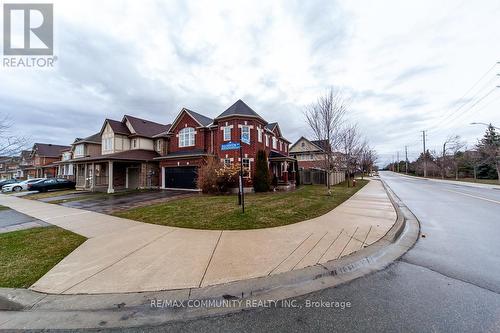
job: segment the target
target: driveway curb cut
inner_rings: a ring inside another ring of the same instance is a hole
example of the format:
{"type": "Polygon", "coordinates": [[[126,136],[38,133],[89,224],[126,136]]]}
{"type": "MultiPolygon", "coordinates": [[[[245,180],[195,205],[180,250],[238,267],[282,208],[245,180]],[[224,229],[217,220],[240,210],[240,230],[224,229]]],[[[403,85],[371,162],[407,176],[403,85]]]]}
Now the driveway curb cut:
{"type": "Polygon", "coordinates": [[[86,295],[60,295],[46,294],[24,289],[0,288],[0,310],[11,310],[0,313],[7,320],[0,320],[0,329],[10,329],[17,328],[32,329],[57,328],[61,329],[131,327],[160,325],[170,321],[178,321],[232,313],[252,309],[252,302],[275,300],[284,300],[328,288],[337,286],[386,268],[410,249],[418,239],[420,231],[418,220],[393,192],[385,182],[380,179],[397,213],[396,222],[383,237],[371,245],[343,258],[288,272],[269,276],[205,287],[154,292],[86,295]],[[233,306],[213,307],[166,307],[152,306],[153,302],[157,305],[168,300],[180,302],[213,302],[212,304],[233,304],[233,306]]]}

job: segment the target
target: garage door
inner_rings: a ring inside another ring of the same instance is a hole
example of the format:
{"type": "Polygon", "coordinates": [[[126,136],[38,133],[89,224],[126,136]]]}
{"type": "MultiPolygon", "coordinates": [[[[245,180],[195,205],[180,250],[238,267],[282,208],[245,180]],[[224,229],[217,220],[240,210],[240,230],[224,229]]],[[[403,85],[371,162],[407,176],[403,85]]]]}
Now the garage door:
{"type": "Polygon", "coordinates": [[[173,167],[171,168],[165,168],[165,184],[167,188],[177,188],[196,189],[197,167],[173,167]]]}

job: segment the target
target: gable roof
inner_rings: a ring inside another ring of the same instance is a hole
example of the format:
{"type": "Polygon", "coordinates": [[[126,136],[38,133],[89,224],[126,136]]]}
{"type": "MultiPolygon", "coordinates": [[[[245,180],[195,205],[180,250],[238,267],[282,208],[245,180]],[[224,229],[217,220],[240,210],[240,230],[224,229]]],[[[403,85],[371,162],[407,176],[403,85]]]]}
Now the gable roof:
{"type": "Polygon", "coordinates": [[[32,151],[33,153],[37,153],[42,156],[51,157],[59,157],[64,150],[72,148],[69,146],[59,145],[40,143],[35,143],[32,151]]]}
{"type": "Polygon", "coordinates": [[[162,124],[147,120],[135,117],[129,115],[125,115],[122,121],[123,124],[125,121],[125,119],[128,120],[135,133],[131,133],[131,135],[137,135],[147,137],[152,137],[167,130],[167,125],[162,124]]]}
{"type": "Polygon", "coordinates": [[[214,119],[219,119],[232,116],[240,116],[253,117],[258,118],[265,122],[265,120],[258,114],[240,99],[239,99],[232,105],[222,113],[214,119]]]}
{"type": "Polygon", "coordinates": [[[329,145],[328,140],[312,140],[311,143],[320,148],[324,151],[328,150],[329,145]]]}
{"type": "Polygon", "coordinates": [[[325,150],[324,147],[327,147],[323,145],[328,141],[326,140],[312,140],[312,141],[308,139],[303,136],[301,136],[289,149],[289,151],[293,150],[293,149],[301,140],[305,140],[306,141],[312,145],[318,148],[319,151],[323,151],[325,150]],[[321,143],[322,142],[324,143],[321,143]]]}
{"type": "Polygon", "coordinates": [[[182,108],[172,124],[170,126],[168,130],[169,131],[173,129],[181,118],[181,117],[184,113],[191,117],[194,120],[201,126],[199,127],[207,127],[211,124],[213,123],[213,119],[210,118],[193,111],[186,108],[182,108]]]}
{"type": "Polygon", "coordinates": [[[101,135],[105,127],[106,123],[109,124],[114,133],[117,134],[127,135],[127,136],[131,134],[129,130],[125,124],[123,122],[110,119],[105,119],[105,121],[102,128],[100,132],[101,135]]]}
{"type": "Polygon", "coordinates": [[[83,138],[76,138],[74,142],[73,141],[73,145],[81,143],[88,142],[97,144],[101,144],[101,134],[99,133],[97,133],[90,136],[83,138]]]}

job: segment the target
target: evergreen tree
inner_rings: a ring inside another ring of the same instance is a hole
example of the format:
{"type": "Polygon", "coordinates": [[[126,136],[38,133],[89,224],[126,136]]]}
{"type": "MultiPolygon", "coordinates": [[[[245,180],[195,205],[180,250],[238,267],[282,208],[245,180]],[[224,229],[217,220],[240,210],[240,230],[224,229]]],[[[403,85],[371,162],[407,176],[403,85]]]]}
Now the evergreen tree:
{"type": "Polygon", "coordinates": [[[488,178],[495,178],[495,172],[496,174],[496,178],[500,180],[500,135],[496,132],[495,127],[490,124],[488,127],[484,136],[478,143],[477,148],[481,156],[483,162],[478,168],[480,176],[485,176],[488,178]]]}
{"type": "Polygon", "coordinates": [[[262,150],[258,150],[255,166],[255,171],[253,179],[253,183],[255,192],[266,192],[270,190],[270,176],[267,158],[266,152],[262,150]]]}

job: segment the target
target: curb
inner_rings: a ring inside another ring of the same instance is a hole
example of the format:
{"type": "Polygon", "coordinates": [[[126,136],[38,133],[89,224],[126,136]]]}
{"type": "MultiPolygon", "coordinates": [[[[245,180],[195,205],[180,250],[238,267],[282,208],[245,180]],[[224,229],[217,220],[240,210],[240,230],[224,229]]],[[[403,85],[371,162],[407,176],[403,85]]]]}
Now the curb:
{"type": "Polygon", "coordinates": [[[281,301],[343,284],[371,273],[384,269],[408,251],[415,243],[419,236],[419,222],[384,181],[380,179],[397,213],[396,222],[383,237],[371,245],[343,258],[289,272],[263,277],[200,288],[172,290],[161,292],[147,292],[120,294],[76,295],[58,295],[46,294],[23,289],[0,288],[0,308],[8,319],[4,322],[0,320],[0,329],[28,328],[37,329],[57,328],[62,329],[129,327],[161,325],[169,321],[186,320],[238,312],[255,308],[252,302],[267,301],[281,301]],[[163,302],[171,300],[180,303],[189,302],[231,305],[231,306],[197,307],[162,307],[163,302]]]}

